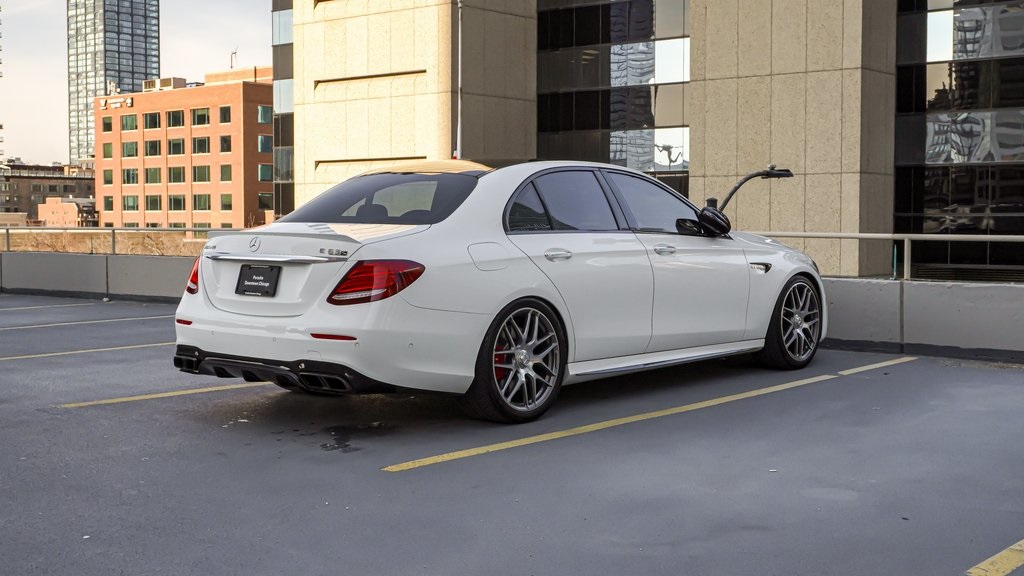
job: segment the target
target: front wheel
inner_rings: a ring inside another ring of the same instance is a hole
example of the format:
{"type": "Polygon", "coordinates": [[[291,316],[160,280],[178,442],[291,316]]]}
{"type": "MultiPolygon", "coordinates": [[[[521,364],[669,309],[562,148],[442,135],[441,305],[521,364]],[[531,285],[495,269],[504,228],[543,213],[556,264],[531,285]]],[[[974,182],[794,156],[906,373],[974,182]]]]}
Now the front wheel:
{"type": "Polygon", "coordinates": [[[781,369],[799,369],[809,364],[817,350],[821,333],[822,308],[818,291],[808,278],[801,276],[790,279],[782,290],[773,312],[765,342],[765,346],[757,355],[758,360],[766,366],[781,369]]]}
{"type": "Polygon", "coordinates": [[[474,381],[463,399],[463,407],[472,417],[501,422],[520,423],[535,419],[547,411],[557,398],[566,367],[566,350],[564,330],[557,316],[549,306],[535,299],[523,299],[506,306],[496,317],[486,335],[477,358],[474,381]]]}

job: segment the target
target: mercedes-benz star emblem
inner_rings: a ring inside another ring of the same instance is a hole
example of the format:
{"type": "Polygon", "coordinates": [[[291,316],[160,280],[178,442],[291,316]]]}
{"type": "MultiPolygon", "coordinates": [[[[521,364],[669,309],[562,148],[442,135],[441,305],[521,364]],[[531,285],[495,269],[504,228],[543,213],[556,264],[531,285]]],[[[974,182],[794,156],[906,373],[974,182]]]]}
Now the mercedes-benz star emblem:
{"type": "Polygon", "coordinates": [[[260,249],[261,243],[261,239],[258,237],[254,237],[250,240],[249,245],[250,251],[254,252],[260,249]]]}

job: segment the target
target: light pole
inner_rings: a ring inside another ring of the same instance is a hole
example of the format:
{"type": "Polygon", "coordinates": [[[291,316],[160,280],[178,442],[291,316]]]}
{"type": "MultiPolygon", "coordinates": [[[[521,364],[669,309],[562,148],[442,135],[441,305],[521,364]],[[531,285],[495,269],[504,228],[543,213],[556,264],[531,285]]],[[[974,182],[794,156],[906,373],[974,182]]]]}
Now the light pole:
{"type": "Polygon", "coordinates": [[[458,52],[457,56],[458,60],[457,67],[457,115],[456,138],[456,147],[453,155],[455,159],[462,159],[462,18],[463,0],[458,0],[457,4],[458,16],[458,52]]]}

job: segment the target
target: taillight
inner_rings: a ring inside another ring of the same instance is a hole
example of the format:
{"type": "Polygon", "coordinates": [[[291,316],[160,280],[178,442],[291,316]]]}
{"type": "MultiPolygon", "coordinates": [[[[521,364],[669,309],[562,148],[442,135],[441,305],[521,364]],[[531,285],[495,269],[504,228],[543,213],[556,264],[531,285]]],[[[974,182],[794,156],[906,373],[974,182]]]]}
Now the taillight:
{"type": "Polygon", "coordinates": [[[341,280],[327,299],[328,303],[339,305],[357,304],[385,299],[396,294],[410,285],[424,273],[426,267],[416,262],[405,260],[370,260],[357,262],[341,280]]]}
{"type": "Polygon", "coordinates": [[[196,259],[190,275],[190,277],[186,286],[186,292],[190,294],[195,294],[198,292],[199,276],[199,270],[200,258],[196,259]]]}

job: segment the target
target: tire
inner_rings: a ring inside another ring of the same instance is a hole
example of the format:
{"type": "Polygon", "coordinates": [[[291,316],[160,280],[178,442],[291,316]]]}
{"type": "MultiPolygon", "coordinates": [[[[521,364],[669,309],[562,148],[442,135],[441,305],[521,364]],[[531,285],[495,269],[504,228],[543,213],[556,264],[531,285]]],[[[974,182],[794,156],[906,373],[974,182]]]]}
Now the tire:
{"type": "Polygon", "coordinates": [[[808,365],[816,353],[819,343],[821,332],[822,309],[819,292],[813,281],[803,276],[795,276],[786,283],[773,310],[765,340],[765,347],[755,355],[758,361],[767,367],[788,370],[800,369],[808,365]]]}
{"type": "Polygon", "coordinates": [[[511,303],[496,316],[484,338],[476,361],[474,382],[462,399],[462,407],[471,417],[498,422],[517,423],[532,421],[547,411],[557,398],[566,369],[566,339],[564,327],[553,310],[543,302],[530,298],[511,303]]]}

